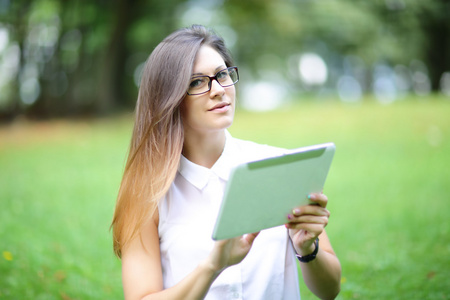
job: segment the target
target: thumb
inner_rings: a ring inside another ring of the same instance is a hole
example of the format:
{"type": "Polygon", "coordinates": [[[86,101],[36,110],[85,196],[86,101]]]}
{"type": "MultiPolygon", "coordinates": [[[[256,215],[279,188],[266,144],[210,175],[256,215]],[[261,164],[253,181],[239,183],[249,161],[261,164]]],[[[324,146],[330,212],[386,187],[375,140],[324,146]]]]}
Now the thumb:
{"type": "Polygon", "coordinates": [[[252,244],[253,242],[259,234],[259,232],[254,233],[246,234],[243,237],[244,240],[247,241],[248,244],[252,244]]]}

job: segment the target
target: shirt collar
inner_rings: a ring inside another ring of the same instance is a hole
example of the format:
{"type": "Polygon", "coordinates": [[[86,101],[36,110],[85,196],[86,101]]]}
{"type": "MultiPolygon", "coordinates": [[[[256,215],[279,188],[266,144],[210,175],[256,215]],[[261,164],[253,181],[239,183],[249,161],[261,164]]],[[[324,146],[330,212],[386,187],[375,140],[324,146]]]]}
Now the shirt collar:
{"type": "Polygon", "coordinates": [[[190,161],[182,155],[180,160],[180,164],[178,170],[181,175],[193,185],[197,188],[201,190],[208,184],[209,178],[213,175],[217,176],[225,181],[228,181],[230,174],[231,170],[236,164],[233,159],[235,154],[233,150],[235,143],[230,133],[226,129],[225,133],[226,137],[225,145],[222,154],[216,162],[211,169],[198,165],[190,161]]]}

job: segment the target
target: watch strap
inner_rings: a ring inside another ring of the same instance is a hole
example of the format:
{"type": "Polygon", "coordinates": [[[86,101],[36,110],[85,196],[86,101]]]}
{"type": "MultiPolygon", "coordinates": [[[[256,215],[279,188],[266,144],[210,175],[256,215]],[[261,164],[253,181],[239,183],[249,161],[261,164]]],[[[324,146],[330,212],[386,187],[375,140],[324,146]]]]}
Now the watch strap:
{"type": "Polygon", "coordinates": [[[317,255],[319,248],[319,240],[317,237],[314,243],[315,244],[315,248],[314,251],[310,254],[302,256],[301,256],[297,254],[296,255],[299,261],[303,263],[307,263],[315,259],[317,255]]]}

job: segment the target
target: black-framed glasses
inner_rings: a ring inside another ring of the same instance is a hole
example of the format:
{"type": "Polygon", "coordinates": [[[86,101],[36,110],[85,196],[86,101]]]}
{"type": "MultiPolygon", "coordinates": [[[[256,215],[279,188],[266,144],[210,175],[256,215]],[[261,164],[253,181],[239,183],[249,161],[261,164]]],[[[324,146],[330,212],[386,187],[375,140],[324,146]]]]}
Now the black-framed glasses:
{"type": "Polygon", "coordinates": [[[233,67],[229,67],[219,71],[213,76],[208,76],[204,75],[192,77],[189,86],[187,90],[187,95],[198,95],[206,93],[210,91],[212,84],[212,80],[216,80],[222,87],[228,87],[233,85],[239,81],[238,68],[234,66],[233,67]]]}

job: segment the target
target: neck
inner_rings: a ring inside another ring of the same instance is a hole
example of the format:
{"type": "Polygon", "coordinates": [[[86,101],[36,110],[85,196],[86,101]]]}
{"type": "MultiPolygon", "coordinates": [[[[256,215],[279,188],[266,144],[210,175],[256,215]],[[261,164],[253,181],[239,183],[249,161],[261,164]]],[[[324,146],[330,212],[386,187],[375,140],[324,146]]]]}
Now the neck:
{"type": "Polygon", "coordinates": [[[226,137],[225,136],[225,130],[220,130],[220,131],[208,133],[200,134],[189,134],[185,131],[185,136],[182,154],[189,160],[194,163],[208,168],[212,167],[222,154],[225,144],[226,137]]]}

